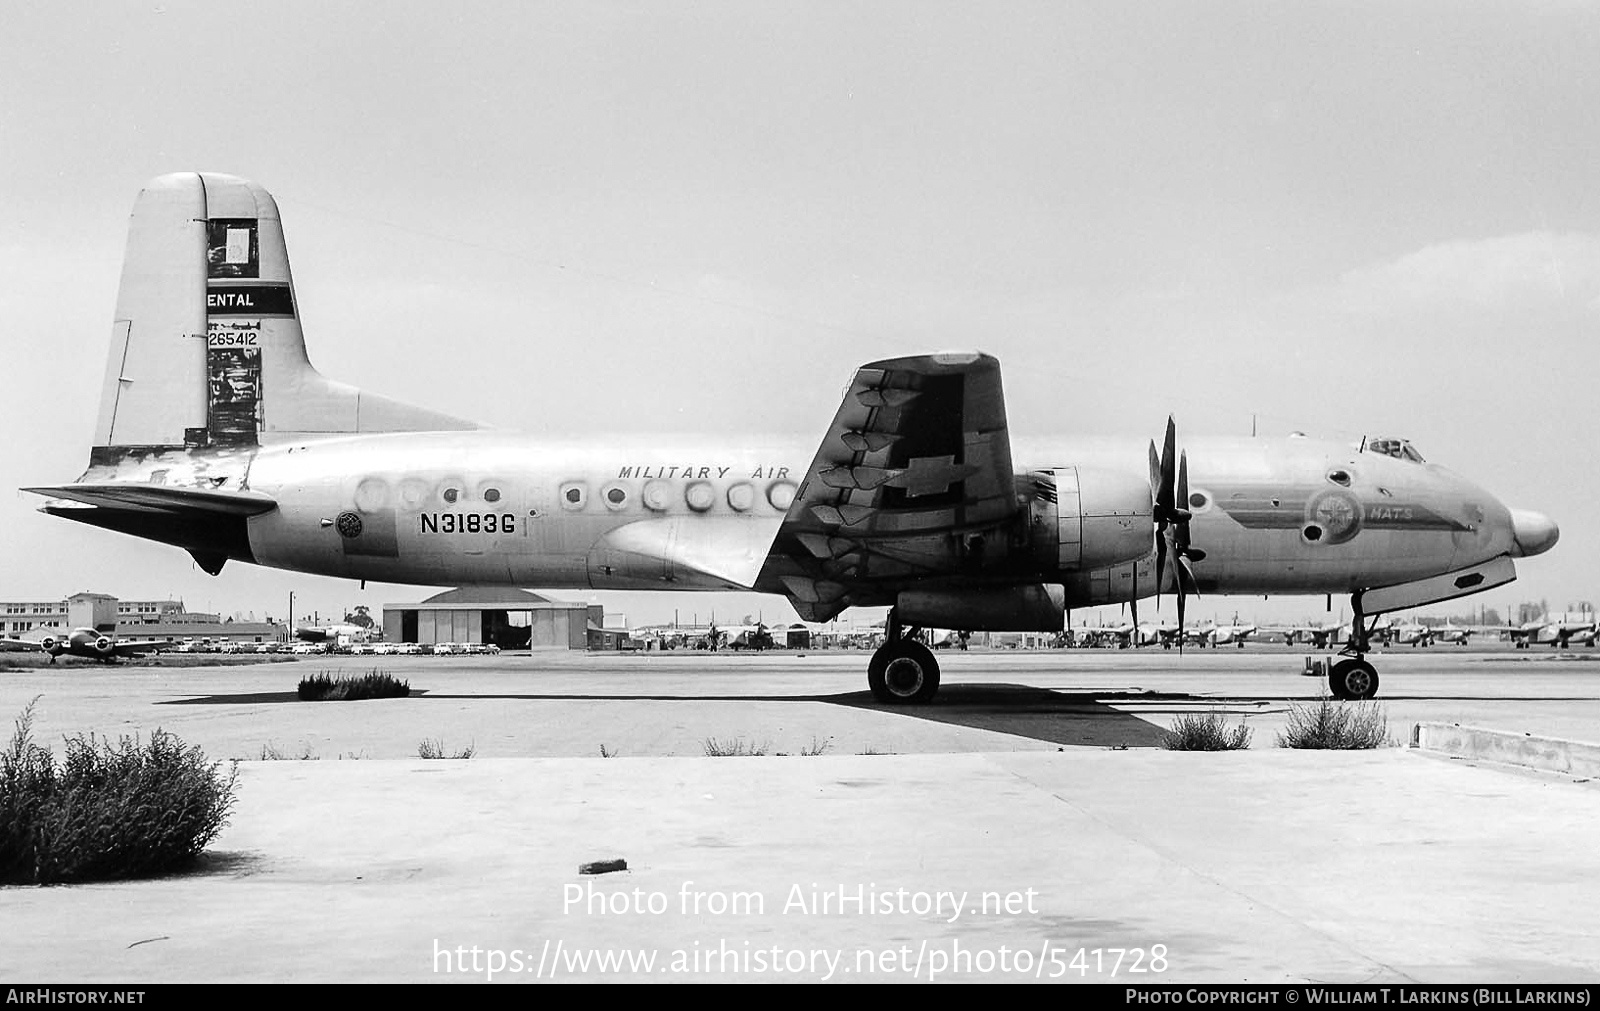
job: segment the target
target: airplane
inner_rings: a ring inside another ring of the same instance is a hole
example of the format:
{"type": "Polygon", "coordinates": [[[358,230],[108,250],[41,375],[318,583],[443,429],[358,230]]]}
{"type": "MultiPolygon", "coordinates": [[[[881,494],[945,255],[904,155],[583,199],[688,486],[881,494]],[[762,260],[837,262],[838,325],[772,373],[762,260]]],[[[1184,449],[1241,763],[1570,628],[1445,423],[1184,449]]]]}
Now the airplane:
{"type": "Polygon", "coordinates": [[[1550,645],[1564,650],[1575,642],[1593,647],[1600,633],[1594,621],[1581,621],[1538,619],[1523,625],[1501,630],[1513,641],[1515,648],[1528,648],[1532,645],[1550,645]]]}
{"type": "Polygon", "coordinates": [[[26,488],[46,498],[42,512],[180,547],[212,575],[231,561],[352,579],[428,585],[497,585],[579,589],[746,590],[784,595],[804,621],[826,622],[850,607],[889,606],[884,641],[866,665],[869,691],[884,704],[926,704],[938,695],[940,664],[916,634],[924,627],[1059,632],[1070,609],[1175,596],[1180,627],[1188,598],[1201,594],[1349,594],[1357,635],[1328,675],[1337,697],[1370,698],[1379,688],[1364,624],[1374,616],[1495,588],[1516,578],[1514,559],[1547,552],[1560,537],[1556,523],[1539,512],[1515,510],[1399,439],[1188,438],[1180,445],[1170,416],[1163,438],[1014,440],[1008,424],[998,359],[977,351],[934,352],[874,361],[858,367],[828,427],[809,439],[544,438],[505,432],[328,380],[308,360],[279,209],[264,187],[230,175],[176,172],[149,183],[135,201],[89,466],[74,483],[26,488]]]}
{"type": "Polygon", "coordinates": [[[1213,647],[1232,644],[1243,648],[1247,639],[1257,631],[1257,626],[1236,624],[1228,625],[1217,625],[1212,623],[1203,630],[1203,644],[1213,647]]]}
{"type": "Polygon", "coordinates": [[[1350,627],[1349,623],[1338,622],[1314,625],[1295,626],[1280,630],[1285,637],[1286,643],[1290,645],[1305,643],[1316,649],[1325,649],[1348,638],[1350,627]]]}
{"type": "Polygon", "coordinates": [[[295,637],[302,641],[314,643],[327,642],[341,643],[366,642],[372,637],[374,629],[347,623],[339,623],[316,626],[298,626],[295,630],[295,637]]]}
{"type": "Polygon", "coordinates": [[[1437,642],[1450,643],[1460,646],[1467,646],[1469,638],[1476,630],[1454,626],[1452,622],[1447,621],[1445,625],[1433,627],[1430,631],[1432,639],[1437,642]]]}
{"type": "Polygon", "coordinates": [[[1177,626],[1169,623],[1158,623],[1142,622],[1134,628],[1131,635],[1132,643],[1135,647],[1160,646],[1164,649],[1170,649],[1179,643],[1181,632],[1177,626]]]}
{"type": "Polygon", "coordinates": [[[1396,626],[1391,639],[1391,644],[1407,645],[1415,648],[1419,646],[1426,647],[1431,646],[1434,639],[1432,629],[1419,623],[1411,623],[1396,626]]]}
{"type": "Polygon", "coordinates": [[[0,645],[9,650],[41,651],[50,655],[52,665],[62,654],[92,659],[107,663],[173,648],[175,644],[165,639],[139,640],[120,640],[112,633],[99,631],[89,627],[81,627],[65,633],[50,633],[37,638],[7,638],[0,641],[0,645]]]}

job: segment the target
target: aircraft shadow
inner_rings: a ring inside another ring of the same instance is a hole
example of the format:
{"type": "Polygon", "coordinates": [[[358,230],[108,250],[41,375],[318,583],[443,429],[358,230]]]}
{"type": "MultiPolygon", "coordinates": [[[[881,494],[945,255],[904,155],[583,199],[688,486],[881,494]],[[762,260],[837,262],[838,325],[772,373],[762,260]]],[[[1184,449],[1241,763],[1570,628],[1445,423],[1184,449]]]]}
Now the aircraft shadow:
{"type": "MultiPolygon", "coordinates": [[[[933,704],[913,707],[885,705],[876,701],[869,692],[850,693],[822,699],[833,704],[880,711],[927,721],[1015,735],[1062,745],[1094,746],[1114,748],[1159,747],[1165,729],[1135,715],[1114,708],[1104,700],[1122,697],[1155,701],[1154,693],[1069,693],[1018,684],[944,685],[933,704]]],[[[1162,695],[1161,700],[1189,698],[1181,695],[1162,695]]]]}
{"type": "MultiPolygon", "coordinates": [[[[730,702],[769,702],[822,703],[1020,736],[1061,745],[1116,747],[1158,747],[1164,728],[1132,714],[1115,709],[1109,702],[1151,703],[1196,701],[1196,697],[1180,693],[1137,692],[1071,693],[1017,684],[945,685],[932,705],[911,707],[881,704],[867,691],[830,694],[594,694],[538,693],[447,694],[413,688],[411,696],[446,701],[730,702]]],[[[157,705],[216,705],[300,703],[296,691],[201,696],[160,701],[157,705]]]]}
{"type": "MultiPolygon", "coordinates": [[[[244,704],[291,703],[305,702],[312,704],[309,700],[301,700],[296,691],[282,691],[278,692],[257,692],[222,695],[197,696],[185,698],[163,700],[153,703],[157,705],[221,705],[244,704]]],[[[411,688],[409,697],[418,697],[428,694],[428,689],[411,688]]],[[[459,696],[463,698],[474,698],[480,696],[459,696]]],[[[321,702],[342,700],[316,700],[321,702]]]]}

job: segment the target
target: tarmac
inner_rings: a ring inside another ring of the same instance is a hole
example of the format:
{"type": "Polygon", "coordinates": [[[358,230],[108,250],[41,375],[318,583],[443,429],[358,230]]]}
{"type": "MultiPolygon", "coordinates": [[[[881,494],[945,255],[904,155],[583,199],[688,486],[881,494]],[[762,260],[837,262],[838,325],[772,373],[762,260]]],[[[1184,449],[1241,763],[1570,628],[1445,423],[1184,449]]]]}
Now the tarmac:
{"type": "MultiPolygon", "coordinates": [[[[1393,746],[1366,752],[1298,752],[1273,746],[1292,709],[1318,698],[1322,683],[1299,675],[1306,651],[1256,645],[1216,651],[1001,651],[943,655],[945,689],[931,707],[880,707],[864,690],[864,654],[541,654],[485,658],[326,658],[252,668],[77,667],[0,673],[0,715],[35,703],[34,739],[58,743],[63,734],[146,735],[159,725],[218,760],[240,759],[238,799],[230,823],[194,872],[170,878],[77,886],[0,888],[0,982],[59,983],[651,980],[672,981],[1087,981],[1166,986],[1199,983],[1593,983],[1600,980],[1600,782],[1393,746]],[[298,702],[295,682],[318,669],[360,674],[377,667],[410,681],[412,698],[363,702],[298,702]],[[1177,714],[1212,711],[1245,721],[1252,748],[1230,753],[1165,752],[1158,739],[1177,714]],[[472,749],[471,760],[418,759],[423,740],[450,754],[472,749]],[[627,870],[584,876],[579,865],[616,858],[627,870]],[[708,749],[764,754],[708,758],[708,749]]],[[[1595,743],[1600,732],[1600,652],[1433,649],[1376,657],[1391,737],[1402,743],[1422,720],[1595,743]]]]}

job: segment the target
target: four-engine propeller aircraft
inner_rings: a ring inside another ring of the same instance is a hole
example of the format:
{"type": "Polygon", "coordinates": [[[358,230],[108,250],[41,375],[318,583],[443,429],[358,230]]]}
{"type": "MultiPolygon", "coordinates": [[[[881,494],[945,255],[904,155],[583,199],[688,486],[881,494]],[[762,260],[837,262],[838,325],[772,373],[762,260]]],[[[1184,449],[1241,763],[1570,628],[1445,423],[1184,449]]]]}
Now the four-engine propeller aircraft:
{"type": "Polygon", "coordinates": [[[1512,640],[1516,648],[1527,648],[1531,645],[1550,645],[1564,650],[1575,642],[1590,646],[1594,645],[1600,633],[1594,620],[1571,619],[1563,616],[1555,619],[1548,617],[1536,620],[1523,625],[1504,629],[1504,634],[1512,640]]]}
{"type": "Polygon", "coordinates": [[[52,664],[63,654],[92,659],[108,663],[172,648],[174,644],[167,640],[133,640],[119,639],[112,633],[99,631],[89,627],[79,627],[68,632],[47,634],[37,638],[8,638],[1,641],[8,649],[41,651],[50,655],[52,664]]]}
{"type": "Polygon", "coordinates": [[[1031,445],[1011,438],[997,359],[973,351],[892,358],[860,366],[821,442],[617,440],[553,443],[399,403],[322,377],[307,358],[278,209],[264,188],[232,176],[187,173],[159,177],[141,193],[134,208],[90,466],[74,484],[27,489],[49,497],[44,512],[182,547],[212,574],[230,559],[325,575],[418,584],[604,589],[753,590],[786,595],[803,619],[824,622],[850,607],[890,605],[886,641],[867,665],[870,689],[885,702],[928,702],[939,688],[939,664],[914,634],[920,627],[1060,632],[1068,609],[1174,593],[1180,625],[1191,594],[1350,594],[1357,634],[1329,681],[1339,697],[1370,697],[1379,685],[1362,628],[1371,616],[1487,590],[1515,579],[1514,558],[1548,551],[1559,532],[1542,514],[1508,509],[1492,495],[1392,438],[1346,443],[1293,438],[1178,439],[1170,418],[1161,448],[1141,440],[1069,439],[1031,445]]]}

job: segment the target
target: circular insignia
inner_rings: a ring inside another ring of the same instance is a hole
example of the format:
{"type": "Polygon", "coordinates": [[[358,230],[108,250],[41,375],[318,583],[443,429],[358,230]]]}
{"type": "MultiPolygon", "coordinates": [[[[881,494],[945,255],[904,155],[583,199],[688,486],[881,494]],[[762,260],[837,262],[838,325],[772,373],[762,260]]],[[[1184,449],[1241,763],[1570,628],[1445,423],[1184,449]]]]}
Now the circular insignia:
{"type": "Polygon", "coordinates": [[[1323,533],[1318,542],[1325,544],[1338,544],[1347,542],[1355,537],[1361,530],[1362,511],[1360,504],[1352,495],[1342,491],[1328,490],[1312,498],[1307,505],[1306,516],[1307,522],[1319,526],[1323,533]]]}
{"type": "Polygon", "coordinates": [[[362,521],[356,513],[350,512],[343,512],[336,518],[335,527],[341,536],[348,539],[352,539],[360,535],[362,531],[362,521]]]}

